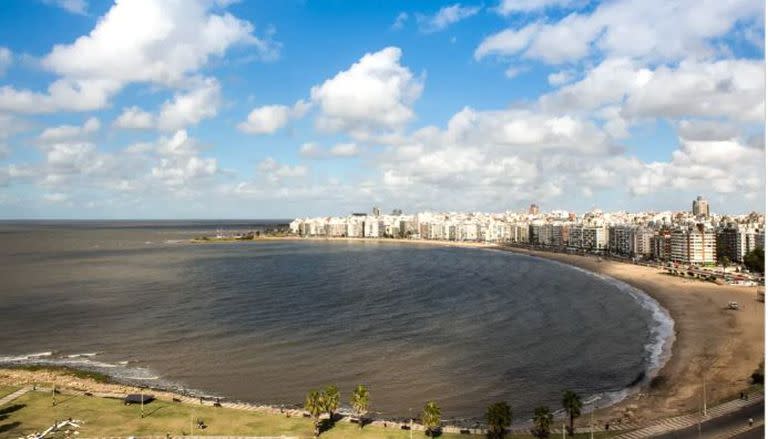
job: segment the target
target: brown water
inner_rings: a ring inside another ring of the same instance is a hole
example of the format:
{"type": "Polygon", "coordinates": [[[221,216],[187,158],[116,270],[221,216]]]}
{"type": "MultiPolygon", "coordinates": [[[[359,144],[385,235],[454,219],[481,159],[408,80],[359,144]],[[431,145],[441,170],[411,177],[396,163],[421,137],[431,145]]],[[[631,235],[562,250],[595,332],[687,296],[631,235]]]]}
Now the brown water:
{"type": "MultiPolygon", "coordinates": [[[[525,256],[485,250],[366,242],[270,242],[191,245],[176,241],[214,231],[223,222],[87,223],[0,223],[0,363],[55,363],[95,369],[125,379],[190,389],[246,401],[277,404],[299,404],[309,389],[333,383],[340,387],[345,401],[356,383],[370,385],[373,410],[384,416],[405,416],[431,398],[438,401],[447,417],[472,418],[481,416],[487,404],[505,399],[521,417],[543,403],[557,409],[563,389],[572,389],[587,397],[615,398],[659,359],[651,356],[663,337],[649,309],[619,285],[567,266],[525,256]]],[[[226,224],[234,230],[264,226],[260,222],[226,224]]]]}

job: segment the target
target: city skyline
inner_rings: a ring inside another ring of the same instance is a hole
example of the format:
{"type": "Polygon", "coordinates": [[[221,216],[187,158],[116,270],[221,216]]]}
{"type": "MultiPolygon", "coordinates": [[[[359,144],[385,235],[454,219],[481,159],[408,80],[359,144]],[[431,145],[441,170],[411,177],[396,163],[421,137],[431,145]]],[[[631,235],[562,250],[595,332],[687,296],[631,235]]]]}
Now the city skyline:
{"type": "Polygon", "coordinates": [[[47,218],[75,219],[274,218],[344,214],[375,205],[386,211],[518,211],[536,202],[542,210],[685,211],[699,194],[708,200],[713,213],[744,214],[765,209],[765,148],[764,3],[752,0],[712,1],[623,1],[601,2],[561,0],[417,3],[397,1],[375,6],[361,2],[122,1],[9,1],[0,19],[0,219],[47,218]]]}

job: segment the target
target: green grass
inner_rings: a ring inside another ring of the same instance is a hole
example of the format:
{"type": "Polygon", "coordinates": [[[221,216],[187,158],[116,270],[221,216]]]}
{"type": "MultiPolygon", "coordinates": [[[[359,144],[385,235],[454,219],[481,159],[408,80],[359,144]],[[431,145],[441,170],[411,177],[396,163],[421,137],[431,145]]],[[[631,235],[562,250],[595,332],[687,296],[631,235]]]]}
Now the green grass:
{"type": "Polygon", "coordinates": [[[0,385],[0,398],[2,398],[18,390],[20,388],[15,386],[10,386],[0,385]]]}
{"type": "MultiPolygon", "coordinates": [[[[263,436],[277,435],[296,436],[307,438],[312,437],[312,422],[305,418],[296,418],[223,408],[205,407],[161,401],[155,401],[145,406],[145,418],[141,419],[139,405],[125,406],[122,400],[61,394],[57,396],[57,405],[52,407],[50,393],[30,392],[0,408],[0,438],[15,438],[45,429],[56,420],[71,418],[86,421],[80,430],[80,437],[147,435],[162,436],[168,433],[177,436],[190,433],[190,420],[196,423],[197,419],[203,419],[208,426],[205,430],[194,429],[193,434],[200,435],[263,436]]],[[[362,432],[356,425],[341,421],[332,428],[322,434],[321,438],[335,439],[362,438],[409,439],[409,432],[372,426],[367,426],[362,432]]],[[[452,439],[469,436],[454,434],[442,434],[443,438],[452,439]]],[[[413,438],[425,438],[424,432],[414,431],[413,438]]],[[[604,434],[595,434],[598,438],[608,437],[604,434]]],[[[509,439],[529,437],[516,435],[509,439]]],[[[584,438],[589,435],[576,435],[584,438]]]]}
{"type": "MultiPolygon", "coordinates": [[[[312,425],[309,419],[288,417],[223,408],[205,407],[160,401],[155,401],[145,406],[145,418],[141,419],[139,405],[125,406],[121,400],[61,394],[57,396],[57,405],[52,408],[50,393],[31,392],[0,408],[0,437],[17,437],[45,429],[56,420],[71,418],[86,421],[80,430],[81,437],[143,435],[181,435],[190,432],[190,420],[203,419],[208,426],[205,430],[194,429],[195,435],[240,435],[244,436],[277,435],[312,437],[312,425]]],[[[361,432],[356,425],[340,421],[335,427],[323,434],[323,438],[407,438],[407,432],[369,426],[361,432]]],[[[424,433],[414,432],[414,437],[422,437],[424,433]]],[[[459,435],[443,435],[448,438],[459,435]]]]}

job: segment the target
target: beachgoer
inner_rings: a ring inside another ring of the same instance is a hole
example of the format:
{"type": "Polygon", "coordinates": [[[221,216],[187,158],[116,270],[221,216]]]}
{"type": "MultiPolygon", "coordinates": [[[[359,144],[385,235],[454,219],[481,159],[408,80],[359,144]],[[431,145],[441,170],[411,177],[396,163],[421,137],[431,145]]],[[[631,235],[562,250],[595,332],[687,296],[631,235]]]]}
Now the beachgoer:
{"type": "Polygon", "coordinates": [[[752,427],[753,425],[753,418],[750,417],[748,421],[749,422],[749,426],[752,427]]]}

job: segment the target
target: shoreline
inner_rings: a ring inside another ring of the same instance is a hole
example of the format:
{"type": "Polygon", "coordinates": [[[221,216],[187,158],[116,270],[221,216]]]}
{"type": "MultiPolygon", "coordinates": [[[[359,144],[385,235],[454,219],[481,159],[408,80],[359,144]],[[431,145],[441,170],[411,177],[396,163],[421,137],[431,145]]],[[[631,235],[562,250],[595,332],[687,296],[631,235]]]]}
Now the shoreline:
{"type": "MultiPolygon", "coordinates": [[[[701,370],[693,367],[707,357],[711,366],[715,366],[715,372],[707,372],[707,385],[708,399],[713,402],[736,394],[748,386],[747,379],[762,358],[763,342],[763,304],[758,302],[753,293],[751,307],[759,308],[759,318],[739,319],[740,312],[723,312],[722,307],[707,310],[712,319],[701,319],[699,314],[691,315],[690,310],[712,304],[714,294],[730,294],[739,296],[740,302],[749,299],[744,287],[725,286],[673,277],[652,268],[608,260],[602,261],[593,256],[572,255],[522,248],[509,247],[483,243],[380,238],[306,238],[291,236],[287,237],[262,237],[251,240],[235,240],[185,241],[191,243],[287,241],[348,242],[369,242],[483,249],[521,254],[557,262],[602,278],[608,278],[630,287],[649,297],[672,317],[674,331],[669,336],[671,348],[666,358],[654,372],[652,370],[641,385],[620,390],[626,393],[617,401],[610,401],[606,407],[594,406],[596,417],[612,420],[626,418],[629,411],[631,421],[648,421],[695,410],[702,399],[696,388],[700,383],[701,370]],[[736,337],[706,337],[718,333],[708,326],[724,323],[731,335],[735,332],[746,333],[754,344],[751,348],[736,337]],[[738,365],[722,366],[733,358],[733,352],[740,352],[742,358],[738,365]],[[694,333],[697,326],[693,320],[706,322],[703,335],[694,333]],[[707,342],[707,338],[717,339],[707,342]]],[[[251,409],[284,415],[287,410],[295,411],[298,417],[302,410],[270,405],[248,403],[251,409]]],[[[0,366],[0,382],[22,378],[16,373],[8,374],[19,369],[0,366]]],[[[152,391],[169,400],[185,394],[174,390],[158,389],[152,391]]],[[[94,390],[89,383],[70,377],[69,383],[73,388],[94,390]]],[[[117,391],[137,391],[138,387],[118,382],[106,386],[117,386],[117,391]]],[[[28,372],[26,379],[39,381],[51,375],[34,372],[28,372]]],[[[390,419],[380,418],[379,422],[397,422],[390,419]]],[[[584,395],[586,401],[594,395],[584,395]]],[[[228,405],[230,400],[222,398],[228,405]]],[[[585,403],[585,409],[592,409],[585,403]]],[[[725,296],[721,301],[727,303],[725,296]]]]}

